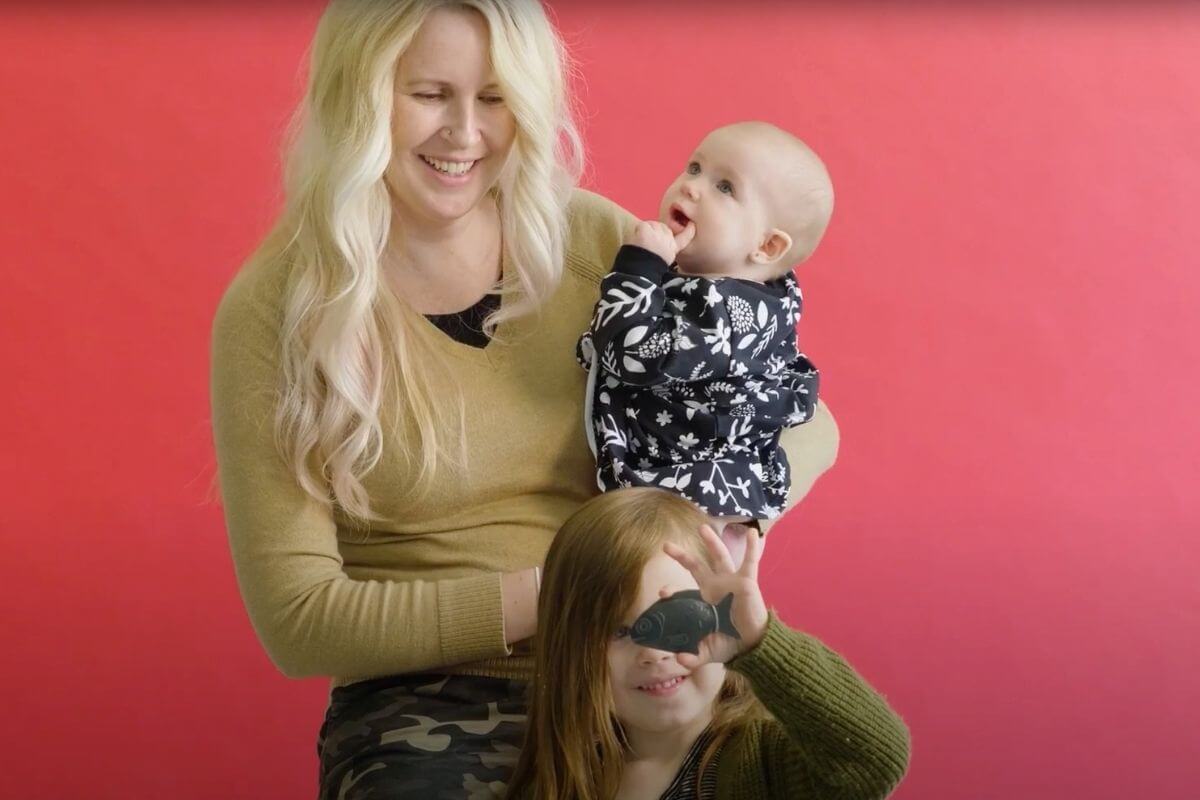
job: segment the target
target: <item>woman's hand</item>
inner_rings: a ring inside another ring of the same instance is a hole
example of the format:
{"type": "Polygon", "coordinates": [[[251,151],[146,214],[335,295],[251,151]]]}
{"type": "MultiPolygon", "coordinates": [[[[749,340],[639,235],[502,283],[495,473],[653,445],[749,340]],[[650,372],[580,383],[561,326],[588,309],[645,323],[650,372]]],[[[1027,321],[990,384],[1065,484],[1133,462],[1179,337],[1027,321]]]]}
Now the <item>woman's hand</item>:
{"type": "MultiPolygon", "coordinates": [[[[705,601],[715,605],[732,592],[731,619],[741,638],[737,639],[721,633],[711,634],[700,643],[698,655],[679,653],[676,657],[682,666],[692,670],[708,662],[726,662],[757,645],[763,636],[768,619],[768,613],[758,583],[758,566],[763,547],[761,536],[747,535],[745,554],[739,569],[735,567],[729,551],[710,525],[701,525],[700,535],[715,567],[711,569],[706,562],[671,542],[664,544],[664,551],[692,574],[705,601]]],[[[664,589],[659,595],[666,596],[671,593],[664,589]]]]}

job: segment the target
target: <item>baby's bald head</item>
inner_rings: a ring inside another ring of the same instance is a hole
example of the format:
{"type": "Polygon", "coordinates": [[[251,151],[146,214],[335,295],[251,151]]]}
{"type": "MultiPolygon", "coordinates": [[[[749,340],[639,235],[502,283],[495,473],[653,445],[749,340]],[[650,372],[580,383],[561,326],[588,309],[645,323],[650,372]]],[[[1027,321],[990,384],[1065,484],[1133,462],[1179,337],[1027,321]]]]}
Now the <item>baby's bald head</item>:
{"type": "Polygon", "coordinates": [[[770,123],[759,121],[747,121],[731,124],[715,130],[706,138],[735,146],[747,153],[755,167],[758,186],[764,201],[769,224],[787,233],[792,239],[791,247],[780,260],[780,273],[806,260],[817,247],[830,221],[834,204],[834,192],[828,172],[823,162],[807,144],[792,134],[770,123]]]}

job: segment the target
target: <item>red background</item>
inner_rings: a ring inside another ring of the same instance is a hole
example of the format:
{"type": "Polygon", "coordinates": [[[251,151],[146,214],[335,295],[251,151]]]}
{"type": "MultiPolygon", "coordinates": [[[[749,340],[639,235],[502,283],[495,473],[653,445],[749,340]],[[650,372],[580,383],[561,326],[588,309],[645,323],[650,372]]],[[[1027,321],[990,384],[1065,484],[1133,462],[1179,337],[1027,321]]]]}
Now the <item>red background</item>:
{"type": "MultiPolygon", "coordinates": [[[[1200,6],[1178,3],[908,5],[850,4],[586,4],[559,1],[556,13],[579,61],[592,186],[644,215],[706,129],[738,118],[768,118],[798,132],[827,159],[839,200],[828,238],[800,275],[807,301],[801,341],[823,370],[823,390],[843,430],[840,462],[770,540],[765,591],[787,619],[840,649],[903,713],[914,733],[914,764],[896,798],[1193,798],[1200,780],[1200,630],[1197,382],[1200,225],[1200,6]]],[[[224,286],[266,229],[279,202],[277,152],[284,123],[302,88],[302,62],[320,6],[296,4],[6,6],[0,26],[2,327],[0,514],[7,569],[2,591],[5,797],[312,797],[316,738],[327,690],[324,681],[290,682],[275,671],[253,636],[235,587],[220,511],[208,492],[214,473],[207,390],[209,321],[224,286]]]]}

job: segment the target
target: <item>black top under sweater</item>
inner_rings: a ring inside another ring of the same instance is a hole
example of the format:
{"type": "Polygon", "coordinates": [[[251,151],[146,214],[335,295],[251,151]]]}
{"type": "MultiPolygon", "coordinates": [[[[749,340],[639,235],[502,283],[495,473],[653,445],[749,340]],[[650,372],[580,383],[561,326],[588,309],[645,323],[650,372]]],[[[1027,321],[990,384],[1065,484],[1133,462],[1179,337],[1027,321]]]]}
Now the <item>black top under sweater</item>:
{"type": "Polygon", "coordinates": [[[454,340],[478,348],[485,348],[491,340],[483,333],[483,320],[500,307],[500,294],[485,294],[476,304],[462,311],[445,314],[425,315],[428,320],[454,340]]]}

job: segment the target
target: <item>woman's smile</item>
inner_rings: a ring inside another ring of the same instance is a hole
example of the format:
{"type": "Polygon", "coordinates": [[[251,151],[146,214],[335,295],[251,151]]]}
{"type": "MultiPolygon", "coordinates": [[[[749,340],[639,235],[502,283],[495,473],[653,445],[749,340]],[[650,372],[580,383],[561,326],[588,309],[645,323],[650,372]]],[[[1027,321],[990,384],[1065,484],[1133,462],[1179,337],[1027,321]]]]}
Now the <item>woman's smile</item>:
{"type": "Polygon", "coordinates": [[[446,161],[423,155],[418,155],[420,160],[436,177],[440,182],[453,186],[460,186],[470,181],[474,168],[482,159],[467,161],[446,161]]]}

